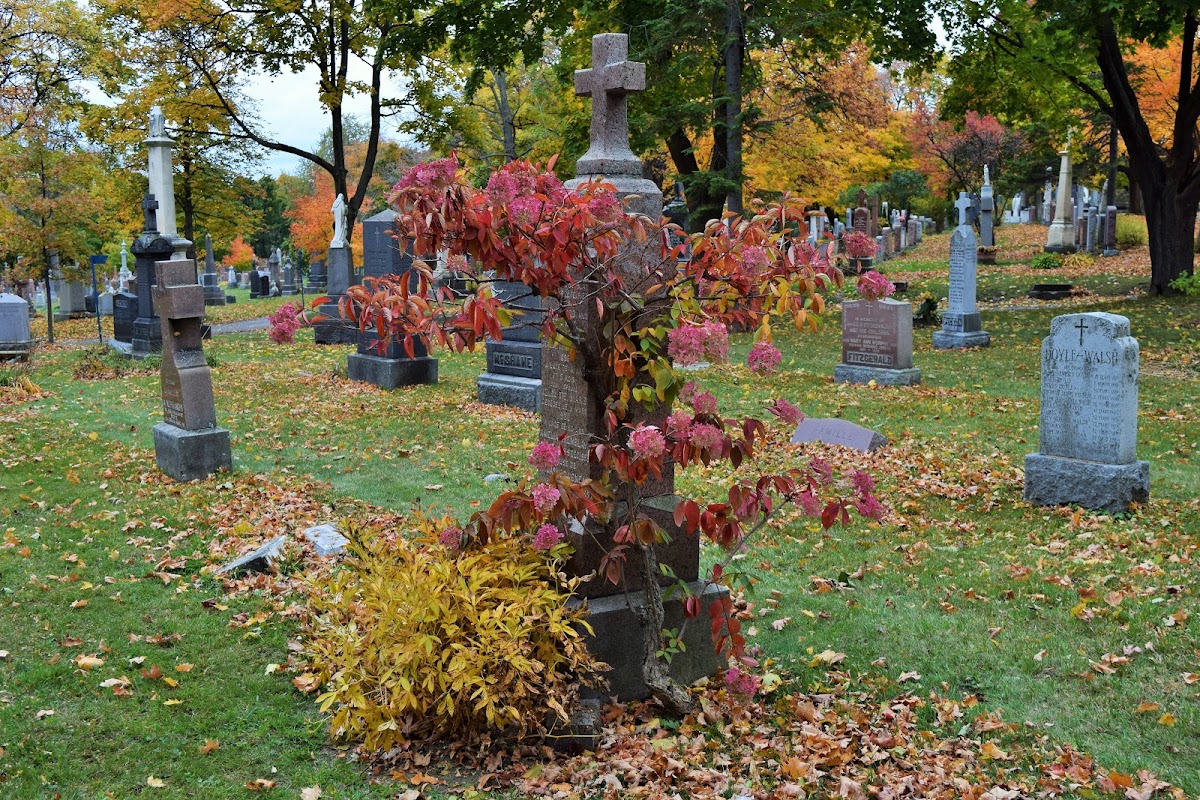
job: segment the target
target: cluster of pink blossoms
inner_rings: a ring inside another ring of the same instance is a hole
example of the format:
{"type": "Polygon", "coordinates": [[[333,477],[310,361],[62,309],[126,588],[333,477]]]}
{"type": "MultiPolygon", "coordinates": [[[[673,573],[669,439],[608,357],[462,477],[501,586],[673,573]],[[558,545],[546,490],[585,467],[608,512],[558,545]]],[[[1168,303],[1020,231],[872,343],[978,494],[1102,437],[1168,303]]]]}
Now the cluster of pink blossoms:
{"type": "Polygon", "coordinates": [[[676,364],[683,366],[695,364],[705,360],[720,362],[726,359],[728,351],[728,332],[725,326],[715,321],[708,321],[701,325],[684,325],[668,332],[668,354],[676,364]]]}
{"type": "Polygon", "coordinates": [[[782,360],[782,356],[779,350],[769,341],[764,340],[755,343],[751,348],[747,357],[747,365],[752,372],[759,375],[768,375],[777,370],[782,360]]]}
{"type": "Polygon", "coordinates": [[[550,512],[558,502],[561,496],[559,489],[544,483],[539,483],[533,490],[532,494],[534,507],[539,514],[544,515],[550,512]]]}
{"type": "Polygon", "coordinates": [[[661,431],[656,426],[640,426],[630,433],[629,446],[636,458],[647,460],[659,459],[666,451],[666,441],[661,431]]]}
{"type": "Polygon", "coordinates": [[[413,187],[424,189],[444,190],[454,183],[458,168],[458,163],[454,157],[432,161],[422,162],[407,172],[394,187],[395,191],[413,187]]]}
{"type": "Polygon", "coordinates": [[[300,307],[291,303],[286,303],[267,318],[270,323],[269,338],[278,344],[293,344],[296,331],[301,327],[300,314],[300,307]]]}
{"type": "Polygon", "coordinates": [[[541,441],[533,449],[531,454],[528,459],[528,463],[538,470],[550,470],[557,466],[561,458],[562,450],[560,446],[546,441],[541,441]]]}
{"type": "Polygon", "coordinates": [[[864,299],[872,301],[882,299],[894,293],[895,286],[877,271],[871,270],[862,274],[857,281],[856,288],[859,293],[864,299]]]}
{"type": "Polygon", "coordinates": [[[731,667],[726,670],[724,677],[724,682],[729,691],[746,700],[753,698],[759,688],[759,679],[749,672],[744,672],[737,667],[731,667]]]}
{"type": "Polygon", "coordinates": [[[451,526],[442,530],[439,536],[439,543],[456,553],[462,550],[462,530],[455,526],[451,526]]]}
{"type": "Polygon", "coordinates": [[[561,542],[564,538],[563,534],[557,526],[550,524],[544,524],[538,528],[532,542],[532,548],[537,551],[544,551],[549,549],[561,542]]]}
{"type": "Polygon", "coordinates": [[[791,425],[797,425],[804,420],[805,416],[803,412],[785,399],[779,398],[766,408],[767,410],[782,421],[791,425]]]}

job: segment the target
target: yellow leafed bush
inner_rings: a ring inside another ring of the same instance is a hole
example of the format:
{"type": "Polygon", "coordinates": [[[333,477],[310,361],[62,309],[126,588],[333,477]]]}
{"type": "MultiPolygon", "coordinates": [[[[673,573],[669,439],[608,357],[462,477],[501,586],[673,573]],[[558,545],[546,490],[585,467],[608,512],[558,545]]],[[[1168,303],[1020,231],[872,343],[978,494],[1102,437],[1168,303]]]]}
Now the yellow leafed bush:
{"type": "Polygon", "coordinates": [[[349,558],[332,572],[309,577],[306,646],[313,670],[323,685],[317,702],[331,717],[331,733],[335,740],[361,740],[368,751],[379,752],[409,741],[444,737],[467,743],[491,735],[520,738],[542,734],[555,718],[565,721],[580,687],[596,683],[599,668],[584,645],[580,629],[586,625],[581,612],[565,608],[571,587],[560,585],[554,561],[566,554],[566,544],[541,554],[516,537],[502,537],[459,554],[436,543],[427,524],[424,539],[413,541],[372,531],[350,532],[349,558]]]}
{"type": "Polygon", "coordinates": [[[1089,267],[1095,265],[1095,259],[1092,255],[1082,252],[1075,252],[1069,254],[1062,258],[1061,265],[1064,268],[1081,267],[1089,267]]]}
{"type": "Polygon", "coordinates": [[[1117,217],[1115,235],[1118,248],[1127,249],[1145,245],[1148,241],[1145,217],[1123,214],[1117,217]]]}

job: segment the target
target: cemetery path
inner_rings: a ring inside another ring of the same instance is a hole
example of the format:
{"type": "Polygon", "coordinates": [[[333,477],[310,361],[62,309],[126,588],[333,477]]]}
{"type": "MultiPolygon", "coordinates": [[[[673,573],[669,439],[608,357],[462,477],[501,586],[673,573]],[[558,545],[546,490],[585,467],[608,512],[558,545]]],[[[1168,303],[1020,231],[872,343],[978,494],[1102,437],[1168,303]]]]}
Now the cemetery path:
{"type": "MultiPolygon", "coordinates": [[[[249,332],[268,329],[270,325],[269,320],[265,317],[215,324],[211,326],[213,335],[220,335],[249,332]]],[[[62,346],[90,346],[98,343],[98,338],[60,340],[55,343],[62,346]]]]}

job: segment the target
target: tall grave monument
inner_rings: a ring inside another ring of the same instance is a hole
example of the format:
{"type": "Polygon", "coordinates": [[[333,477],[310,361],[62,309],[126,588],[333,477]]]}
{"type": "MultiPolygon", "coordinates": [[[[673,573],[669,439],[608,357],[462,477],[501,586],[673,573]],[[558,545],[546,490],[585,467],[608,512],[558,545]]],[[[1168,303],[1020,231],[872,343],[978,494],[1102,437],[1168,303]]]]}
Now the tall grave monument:
{"type": "Polygon", "coordinates": [[[1068,144],[1059,154],[1061,159],[1058,185],[1055,202],[1053,220],[1048,231],[1047,242],[1044,248],[1045,252],[1068,253],[1075,251],[1075,238],[1072,197],[1072,168],[1069,151],[1069,136],[1068,144]]]}
{"type": "Polygon", "coordinates": [[[1042,506],[1073,504],[1117,514],[1128,510],[1132,502],[1145,503],[1149,497],[1149,464],[1136,458],[1139,345],[1131,336],[1128,318],[1103,311],[1055,316],[1049,336],[1042,341],[1042,378],[1039,452],[1026,456],[1024,499],[1042,506]]]}
{"type": "Polygon", "coordinates": [[[995,202],[988,165],[985,165],[983,182],[980,193],[980,206],[979,225],[980,229],[979,246],[990,248],[995,246],[994,233],[994,220],[995,202]]]}
{"type": "MultiPolygon", "coordinates": [[[[131,354],[136,358],[144,358],[162,350],[162,333],[160,320],[154,305],[153,288],[156,284],[155,266],[157,262],[170,259],[174,252],[174,245],[170,239],[162,235],[157,229],[156,213],[158,204],[153,194],[148,193],[142,203],[145,231],[133,241],[131,249],[135,257],[135,270],[137,282],[137,316],[131,325],[131,354]]],[[[191,282],[195,282],[194,272],[191,282]]]]}
{"type": "Polygon", "coordinates": [[[173,183],[172,149],[174,142],[166,133],[166,120],[159,106],[153,106],[149,120],[149,136],[144,142],[147,148],[149,193],[153,195],[158,204],[156,212],[157,231],[172,244],[172,260],[182,260],[187,258],[187,251],[193,243],[178,234],[173,183]]]}
{"type": "Polygon", "coordinates": [[[314,341],[318,344],[356,344],[358,339],[358,329],[339,317],[338,304],[349,286],[359,283],[353,264],[352,252],[346,238],[347,208],[344,196],[339,194],[331,208],[334,231],[327,253],[326,266],[326,301],[318,308],[325,318],[314,325],[314,341]]]}
{"type": "Polygon", "coordinates": [[[202,479],[221,469],[231,470],[230,431],[217,427],[210,369],[204,357],[201,334],[204,309],[204,290],[195,280],[196,267],[192,260],[170,260],[156,263],[156,283],[153,293],[161,324],[162,353],[161,376],[164,421],[154,426],[153,437],[157,464],[162,471],[179,481],[202,479]]]}
{"type": "MultiPolygon", "coordinates": [[[[589,149],[577,162],[577,178],[567,184],[574,187],[598,175],[613,186],[628,210],[659,220],[663,209],[662,193],[654,183],[642,177],[642,165],[628,145],[627,95],[645,89],[645,65],[627,60],[627,37],[623,34],[600,34],[592,39],[592,68],[575,71],[575,94],[593,99],[589,149]]],[[[565,453],[558,468],[576,481],[596,477],[596,469],[589,461],[590,443],[605,434],[603,398],[594,397],[593,385],[584,374],[581,357],[572,361],[561,347],[549,347],[543,357],[541,439],[556,443],[563,432],[565,453]]],[[[587,641],[594,654],[613,668],[609,675],[610,693],[623,700],[644,697],[649,693],[641,678],[643,654],[640,618],[632,608],[642,607],[636,574],[631,569],[623,586],[615,586],[601,578],[582,584],[576,593],[589,599],[589,621],[595,632],[587,641]]],[[[673,464],[664,465],[662,482],[642,487],[642,509],[670,534],[670,543],[659,549],[659,562],[669,565],[679,579],[689,582],[696,593],[704,590],[699,577],[699,541],[674,525],[673,464]]],[[[672,675],[685,685],[715,672],[719,665],[707,625],[688,625],[686,631],[686,652],[678,654],[670,664],[672,675]]],[[[627,243],[617,258],[632,291],[640,292],[661,279],[651,272],[660,265],[659,242],[627,243]]],[[[612,546],[613,527],[592,523],[587,531],[568,534],[576,550],[566,570],[580,576],[594,573],[604,552],[612,546]]],[[[576,309],[574,321],[585,337],[598,336],[601,323],[591,302],[572,302],[576,309]]],[[[682,597],[665,599],[665,626],[678,628],[682,620],[682,597]]],[[[596,285],[581,275],[569,300],[579,300],[596,285]]],[[[669,409],[660,408],[638,417],[661,422],[669,409]]],[[[717,597],[718,588],[710,587],[701,599],[702,608],[717,597]]],[[[629,496],[627,488],[614,487],[618,498],[629,496]]]]}
{"type": "Polygon", "coordinates": [[[959,212],[959,224],[951,235],[949,262],[949,289],[948,310],[944,313],[942,330],[934,333],[932,337],[932,345],[938,349],[948,349],[990,346],[990,335],[981,329],[981,319],[976,307],[977,245],[974,229],[967,223],[966,210],[971,202],[965,192],[961,192],[955,204],[959,212]]]}

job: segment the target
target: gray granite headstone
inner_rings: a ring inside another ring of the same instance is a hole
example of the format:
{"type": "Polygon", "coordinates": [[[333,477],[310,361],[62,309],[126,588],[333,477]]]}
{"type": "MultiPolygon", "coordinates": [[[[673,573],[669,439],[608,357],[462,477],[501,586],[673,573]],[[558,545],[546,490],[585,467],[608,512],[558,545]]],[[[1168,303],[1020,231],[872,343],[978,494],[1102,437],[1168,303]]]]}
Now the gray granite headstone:
{"type": "Polygon", "coordinates": [[[136,294],[123,290],[113,294],[113,311],[114,331],[113,338],[126,344],[132,344],[133,325],[138,313],[138,299],[136,294]]]}
{"type": "Polygon", "coordinates": [[[1120,254],[1117,248],[1116,233],[1117,209],[1116,205],[1108,205],[1105,210],[1105,214],[1103,255],[1111,257],[1120,254]]]}
{"type": "Polygon", "coordinates": [[[912,305],[886,298],[881,300],[867,300],[847,301],[842,304],[842,362],[835,367],[834,381],[864,384],[873,381],[879,385],[912,385],[920,382],[922,372],[912,365],[912,305]]]}
{"type": "Polygon", "coordinates": [[[395,235],[397,213],[390,208],[362,221],[363,259],[362,272],[365,277],[381,277],[385,275],[402,276],[412,268],[412,257],[407,247],[401,247],[401,243],[395,235]]]}
{"type": "Polygon", "coordinates": [[[1042,380],[1039,453],[1027,455],[1025,466],[1025,499],[1039,505],[1077,504],[1087,508],[1116,513],[1127,511],[1131,502],[1147,502],[1149,495],[1149,464],[1136,458],[1139,349],[1125,317],[1102,311],[1058,316],[1052,321],[1050,335],[1042,341],[1042,380]]]}
{"type": "Polygon", "coordinates": [[[544,346],[541,340],[539,328],[545,318],[545,303],[525,283],[508,281],[492,281],[491,290],[512,314],[512,321],[503,330],[501,340],[488,339],[485,344],[486,354],[486,372],[477,378],[477,391],[480,402],[499,405],[512,405],[535,413],[541,410],[542,369],[544,346]]]}
{"type": "Polygon", "coordinates": [[[304,535],[313,545],[318,556],[336,556],[343,553],[349,540],[339,532],[333,523],[325,523],[305,529],[304,535]]]}
{"type": "Polygon", "coordinates": [[[842,419],[834,418],[816,418],[806,417],[796,428],[791,438],[791,443],[796,444],[816,441],[828,444],[834,444],[865,452],[873,451],[887,444],[887,439],[877,432],[842,419]]]}
{"type": "Polygon", "coordinates": [[[16,357],[27,358],[31,345],[31,337],[29,317],[29,303],[23,298],[14,294],[0,292],[0,359],[16,357]]]}
{"type": "Polygon", "coordinates": [[[943,328],[932,335],[932,345],[938,349],[981,347],[990,345],[990,335],[981,329],[981,318],[976,306],[976,293],[978,246],[974,231],[966,222],[960,207],[960,224],[951,235],[949,263],[949,288],[948,309],[942,316],[943,328]]]}
{"type": "Polygon", "coordinates": [[[287,540],[284,534],[271,539],[257,549],[238,558],[228,563],[217,570],[218,574],[233,577],[249,573],[257,573],[268,574],[273,571],[273,564],[279,557],[287,540]]]}

